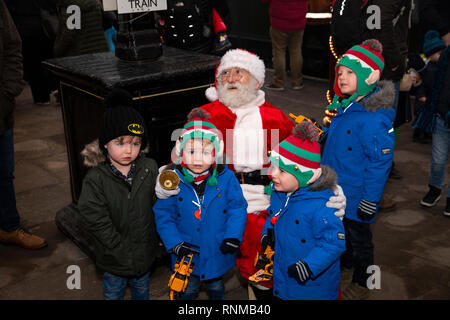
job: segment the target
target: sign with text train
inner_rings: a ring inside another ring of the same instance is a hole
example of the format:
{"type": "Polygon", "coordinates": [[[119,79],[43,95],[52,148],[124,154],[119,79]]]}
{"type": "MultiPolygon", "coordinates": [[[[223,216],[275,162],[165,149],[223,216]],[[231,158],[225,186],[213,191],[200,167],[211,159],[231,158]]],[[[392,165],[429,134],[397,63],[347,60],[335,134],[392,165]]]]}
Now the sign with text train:
{"type": "Polygon", "coordinates": [[[163,10],[167,10],[167,0],[103,0],[103,6],[105,11],[112,11],[117,10],[119,14],[134,13],[163,10]]]}

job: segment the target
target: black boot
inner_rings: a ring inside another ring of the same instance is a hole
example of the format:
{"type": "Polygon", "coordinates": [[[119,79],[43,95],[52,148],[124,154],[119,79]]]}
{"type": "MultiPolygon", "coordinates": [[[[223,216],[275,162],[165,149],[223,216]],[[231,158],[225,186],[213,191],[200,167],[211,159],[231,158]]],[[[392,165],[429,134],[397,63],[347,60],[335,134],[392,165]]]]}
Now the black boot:
{"type": "Polygon", "coordinates": [[[396,169],[395,168],[395,164],[393,161],[391,169],[389,176],[390,179],[401,179],[402,177],[401,172],[396,169]]]}
{"type": "Polygon", "coordinates": [[[433,186],[429,185],[429,191],[421,201],[420,204],[427,207],[431,207],[435,206],[440,199],[441,197],[441,189],[438,188],[433,186]]]}
{"type": "Polygon", "coordinates": [[[450,217],[450,199],[448,196],[446,202],[446,207],[444,213],[442,213],[446,216],[450,217]]]}

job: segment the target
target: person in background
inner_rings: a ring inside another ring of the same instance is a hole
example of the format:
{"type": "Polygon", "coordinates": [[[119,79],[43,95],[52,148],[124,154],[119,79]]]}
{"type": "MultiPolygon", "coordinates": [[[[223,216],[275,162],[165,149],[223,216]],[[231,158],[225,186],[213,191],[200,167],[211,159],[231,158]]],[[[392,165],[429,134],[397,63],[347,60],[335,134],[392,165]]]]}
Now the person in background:
{"type": "MultiPolygon", "coordinates": [[[[420,203],[425,207],[432,207],[436,205],[441,197],[446,171],[448,158],[448,154],[450,150],[450,132],[449,128],[450,118],[450,50],[448,46],[442,51],[441,47],[443,42],[439,38],[439,34],[435,31],[428,31],[424,44],[424,50],[429,48],[430,60],[429,64],[433,62],[434,74],[431,91],[431,96],[426,97],[426,104],[416,122],[415,126],[427,132],[432,132],[432,151],[428,193],[423,197],[420,203]],[[435,49],[431,49],[434,45],[435,49]]],[[[445,211],[442,213],[446,216],[450,216],[450,188],[448,188],[445,211]]]]}
{"type": "Polygon", "coordinates": [[[265,88],[270,90],[279,91],[285,90],[286,62],[286,50],[289,49],[291,86],[292,90],[299,90],[303,88],[303,79],[302,70],[303,64],[302,47],[304,31],[306,23],[306,15],[308,8],[308,0],[261,0],[269,4],[270,25],[270,35],[272,43],[272,57],[274,72],[274,77],[271,84],[266,85],[265,88]]]}
{"type": "Polygon", "coordinates": [[[50,104],[50,93],[56,86],[50,72],[42,67],[41,63],[45,60],[53,57],[53,49],[54,41],[49,34],[46,33],[43,27],[43,22],[41,16],[41,9],[53,13],[57,12],[54,0],[7,0],[6,2],[20,35],[22,40],[22,50],[23,60],[24,78],[30,85],[33,101],[36,105],[46,105],[50,104]]]}
{"type": "MultiPolygon", "coordinates": [[[[421,77],[421,84],[413,91],[416,98],[415,103],[415,108],[417,111],[417,116],[416,123],[420,114],[428,112],[424,109],[429,105],[429,100],[431,99],[435,78],[439,68],[438,62],[440,57],[446,46],[444,42],[440,38],[439,33],[435,30],[431,30],[426,33],[423,48],[423,52],[427,60],[427,64],[424,63],[420,56],[415,59],[411,59],[422,63],[423,65],[422,69],[419,73],[421,77]]],[[[415,125],[413,138],[417,141],[422,142],[428,142],[427,136],[432,131],[429,127],[433,125],[431,121],[427,124],[423,123],[424,118],[422,116],[421,119],[420,124],[415,125]]]]}
{"type": "Polygon", "coordinates": [[[20,219],[16,204],[15,191],[13,182],[14,176],[14,138],[13,134],[14,118],[15,97],[20,94],[24,86],[21,47],[21,40],[13,21],[3,0],[0,0],[0,243],[12,244],[20,246],[27,249],[39,249],[44,247],[48,244],[45,239],[29,233],[21,226],[20,219]]]}
{"type": "Polygon", "coordinates": [[[102,52],[106,52],[110,50],[103,28],[102,15],[102,8],[100,4],[97,0],[56,0],[56,4],[59,15],[59,28],[54,45],[53,51],[55,57],[75,56],[84,54],[102,52]],[[80,7],[81,15],[80,20],[81,24],[80,28],[69,29],[66,22],[73,13],[67,13],[67,8],[73,5],[80,7]]]}

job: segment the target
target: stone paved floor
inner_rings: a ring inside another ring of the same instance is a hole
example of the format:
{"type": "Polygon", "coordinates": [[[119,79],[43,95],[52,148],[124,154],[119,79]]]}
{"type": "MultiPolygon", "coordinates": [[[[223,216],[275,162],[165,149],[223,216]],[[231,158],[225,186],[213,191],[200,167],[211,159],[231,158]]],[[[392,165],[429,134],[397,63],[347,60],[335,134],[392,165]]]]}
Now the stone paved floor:
{"type": "MultiPolygon", "coordinates": [[[[102,283],[101,274],[95,267],[90,259],[58,230],[54,221],[55,213],[71,202],[68,167],[61,110],[54,100],[50,106],[36,106],[32,104],[30,91],[27,87],[17,100],[15,136],[16,185],[17,201],[23,225],[31,231],[46,238],[50,245],[42,250],[32,251],[0,244],[0,299],[102,299],[102,283]],[[69,265],[79,265],[81,272],[81,290],[68,290],[66,283],[69,276],[66,272],[69,265]]],[[[420,207],[419,200],[426,193],[428,177],[431,146],[413,143],[411,138],[412,128],[407,124],[401,128],[396,146],[395,157],[396,165],[403,175],[403,180],[389,180],[385,193],[397,202],[397,210],[379,214],[373,227],[375,250],[375,261],[381,271],[381,288],[371,291],[369,299],[450,299],[450,219],[443,216],[445,196],[435,208],[425,210],[420,207]]],[[[286,112],[300,113],[320,120],[323,112],[327,82],[307,79],[302,91],[267,92],[266,99],[286,112]]],[[[168,299],[167,282],[171,271],[161,264],[153,273],[151,280],[151,299],[168,299]]],[[[234,269],[226,277],[227,299],[247,299],[246,289],[237,273],[234,269]]],[[[203,291],[199,298],[207,298],[203,291]]],[[[269,70],[267,84],[272,74],[269,70]]]]}

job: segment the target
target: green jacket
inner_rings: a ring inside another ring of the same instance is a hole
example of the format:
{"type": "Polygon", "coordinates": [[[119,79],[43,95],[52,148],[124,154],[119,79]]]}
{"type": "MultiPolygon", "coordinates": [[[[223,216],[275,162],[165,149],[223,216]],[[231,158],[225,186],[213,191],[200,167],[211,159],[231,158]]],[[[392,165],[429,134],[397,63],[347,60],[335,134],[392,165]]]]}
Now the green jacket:
{"type": "Polygon", "coordinates": [[[156,199],[154,191],[158,169],[155,161],[140,155],[136,160],[136,169],[133,176],[132,186],[114,174],[107,162],[103,161],[89,170],[83,181],[82,191],[78,203],[78,209],[88,225],[88,230],[93,242],[96,264],[101,270],[120,276],[137,277],[142,275],[148,271],[155,258],[158,240],[155,225],[152,207],[156,199]]]}
{"type": "Polygon", "coordinates": [[[14,97],[20,94],[25,84],[23,80],[23,73],[21,47],[21,40],[13,21],[3,0],[0,0],[0,137],[7,130],[13,127],[14,97]]]}

